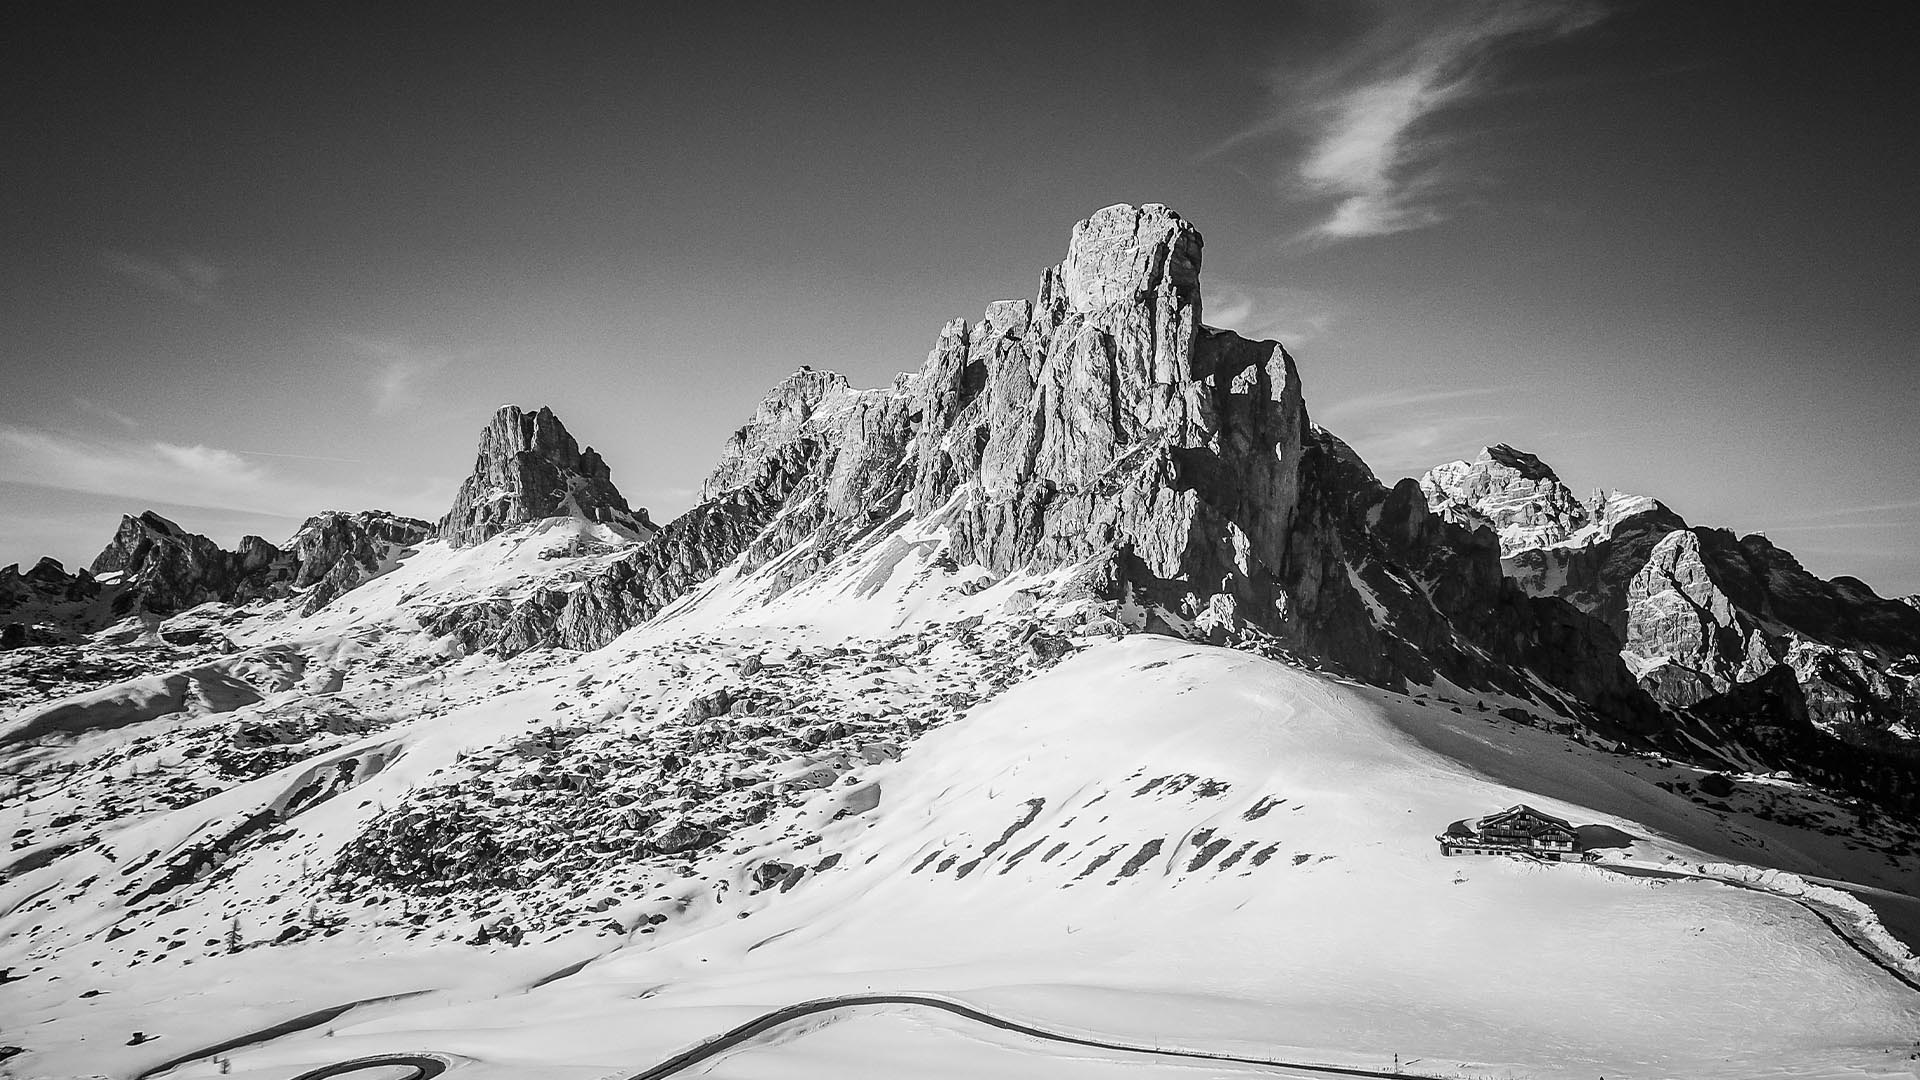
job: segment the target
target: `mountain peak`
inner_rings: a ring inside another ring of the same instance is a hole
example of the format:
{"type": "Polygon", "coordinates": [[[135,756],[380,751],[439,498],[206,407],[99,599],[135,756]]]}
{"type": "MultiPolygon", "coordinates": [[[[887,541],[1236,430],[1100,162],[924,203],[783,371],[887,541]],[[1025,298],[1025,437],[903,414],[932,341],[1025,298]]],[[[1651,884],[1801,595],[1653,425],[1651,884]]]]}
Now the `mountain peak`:
{"type": "Polygon", "coordinates": [[[1558,482],[1559,478],[1552,468],[1542,461],[1538,456],[1503,443],[1483,447],[1478,460],[1503,466],[1516,472],[1525,478],[1538,481],[1543,480],[1558,482]]]}
{"type": "Polygon", "coordinates": [[[1165,205],[1149,203],[1139,207],[1120,203],[1100,209],[1073,227],[1068,254],[1059,271],[1067,300],[1074,311],[1091,312],[1134,301],[1140,295],[1152,293],[1164,280],[1185,295],[1197,289],[1203,239],[1194,227],[1165,205]]]}
{"type": "Polygon", "coordinates": [[[633,512],[610,478],[610,468],[592,447],[583,449],[548,406],[529,412],[516,405],[502,405],[482,430],[473,472],[461,485],[453,505],[437,526],[438,534],[460,548],[477,544],[520,524],[555,516],[577,516],[638,531],[652,531],[644,510],[633,512]]]}
{"type": "Polygon", "coordinates": [[[1548,547],[1564,542],[1589,522],[1589,511],[1539,457],[1506,444],[1485,446],[1474,461],[1457,460],[1434,467],[1419,482],[1433,509],[1459,524],[1492,528],[1500,537],[1503,556],[1525,549],[1548,547]]]}

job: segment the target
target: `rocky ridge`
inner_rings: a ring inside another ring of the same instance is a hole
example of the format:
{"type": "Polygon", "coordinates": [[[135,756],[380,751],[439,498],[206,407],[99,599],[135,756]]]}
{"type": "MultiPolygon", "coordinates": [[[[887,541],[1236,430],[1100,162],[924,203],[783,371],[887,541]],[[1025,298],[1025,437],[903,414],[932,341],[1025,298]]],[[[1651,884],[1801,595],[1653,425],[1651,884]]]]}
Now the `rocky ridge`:
{"type": "Polygon", "coordinates": [[[63,637],[48,624],[72,623],[80,612],[91,605],[102,589],[99,583],[85,568],[69,574],[62,563],[52,558],[43,558],[23,574],[17,563],[0,569],[0,650],[57,643],[63,637]]]}
{"type": "Polygon", "coordinates": [[[1556,600],[1530,598],[1501,575],[1498,548],[1430,511],[1414,480],[1386,488],[1345,445],[1310,422],[1293,360],[1276,341],[1256,342],[1202,324],[1200,233],[1166,206],[1110,206],[1074,227],[1066,260],[1044,274],[1036,299],[994,302],[976,324],[957,319],[944,328],[922,369],[878,390],[854,390],[837,374],[802,370],[775,389],[731,442],[706,487],[708,501],[612,565],[519,602],[454,612],[435,626],[468,647],[512,652],[543,644],[590,649],[646,618],[719,566],[743,555],[742,574],[778,559],[768,596],[794,586],[867,537],[914,523],[944,529],[948,560],[1002,575],[1076,569],[1077,579],[1112,603],[1138,603],[1217,641],[1258,639],[1386,685],[1445,676],[1464,686],[1501,686],[1530,697],[1539,685],[1520,668],[1560,689],[1561,708],[1600,712],[1625,729],[1657,724],[1652,705],[1633,685],[1604,629],[1556,600]]]}
{"type": "Polygon", "coordinates": [[[112,540],[92,563],[91,574],[112,581],[111,611],[118,617],[141,613],[165,615],[210,602],[235,603],[300,595],[302,611],[311,612],[394,564],[401,553],[427,538],[430,524],[383,511],[325,512],[307,520],[282,549],[258,536],[243,537],[236,551],[227,551],[205,536],[191,533],[151,510],[124,519],[112,540]]]}
{"type": "Polygon", "coordinates": [[[1422,484],[1434,509],[1459,520],[1500,530],[1506,573],[1532,594],[1559,596],[1605,622],[1621,638],[1622,652],[1641,686],[1666,706],[1688,707],[1729,694],[1744,684],[1780,685],[1771,673],[1786,670],[1807,713],[1824,729],[1875,743],[1887,735],[1908,746],[1920,739],[1920,627],[1910,604],[1881,598],[1855,578],[1818,579],[1762,535],[1739,537],[1727,530],[1693,527],[1653,498],[1599,493],[1583,509],[1583,527],[1535,529],[1532,522],[1572,523],[1565,488],[1539,458],[1501,446],[1484,451],[1478,463],[1451,462],[1428,473],[1422,484]]]}

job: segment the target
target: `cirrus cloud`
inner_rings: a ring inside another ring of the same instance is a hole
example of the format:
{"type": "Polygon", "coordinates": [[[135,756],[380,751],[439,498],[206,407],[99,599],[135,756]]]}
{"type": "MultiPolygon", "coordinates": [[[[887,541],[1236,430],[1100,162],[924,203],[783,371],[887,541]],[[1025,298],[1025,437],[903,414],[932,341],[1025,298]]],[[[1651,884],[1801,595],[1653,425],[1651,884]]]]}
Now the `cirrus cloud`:
{"type": "Polygon", "coordinates": [[[1445,110],[1459,108],[1496,88],[1490,61],[1503,53],[1582,30],[1601,20],[1607,12],[1595,0],[1489,0],[1463,3],[1378,3],[1360,8],[1363,25],[1349,41],[1279,67],[1268,77],[1276,107],[1257,125],[1228,140],[1227,146],[1280,134],[1294,137],[1297,151],[1285,167],[1285,185],[1292,196],[1319,204],[1318,219],[1301,237],[1325,243],[1425,228],[1447,218],[1446,196],[1469,179],[1460,163],[1446,160],[1449,141],[1434,131],[1431,121],[1445,110]]]}

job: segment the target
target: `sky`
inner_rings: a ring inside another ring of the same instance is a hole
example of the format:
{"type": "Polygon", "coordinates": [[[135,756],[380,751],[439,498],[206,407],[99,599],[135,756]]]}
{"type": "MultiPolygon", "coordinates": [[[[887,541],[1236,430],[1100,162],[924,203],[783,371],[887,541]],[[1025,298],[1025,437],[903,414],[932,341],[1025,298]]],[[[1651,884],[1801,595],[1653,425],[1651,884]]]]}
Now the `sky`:
{"type": "Polygon", "coordinates": [[[376,507],[433,519],[448,507],[493,408],[547,405],[608,460],[622,493],[663,521],[688,508],[724,442],[769,387],[803,363],[873,386],[920,366],[944,322],[1035,291],[1078,219],[1111,202],[1166,202],[1204,233],[1204,321],[1284,342],[1299,362],[1310,410],[1391,481],[1501,441],[1541,455],[1581,495],[1599,486],[1656,495],[1695,524],[1763,532],[1823,576],[1854,574],[1887,596],[1919,592],[1920,227],[1916,19],[1907,5],[1743,3],[1269,3],[887,4],[36,5],[9,12],[1,76],[0,561],[90,563],[124,514],[152,508],[229,546],[246,532],[281,541],[311,512],[376,507]]]}

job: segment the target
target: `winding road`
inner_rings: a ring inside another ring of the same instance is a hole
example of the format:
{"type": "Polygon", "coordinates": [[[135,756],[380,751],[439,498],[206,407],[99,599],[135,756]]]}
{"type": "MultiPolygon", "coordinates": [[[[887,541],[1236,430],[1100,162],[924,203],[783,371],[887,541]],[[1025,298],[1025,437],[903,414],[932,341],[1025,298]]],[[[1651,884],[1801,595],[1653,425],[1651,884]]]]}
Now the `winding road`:
{"type": "MultiPolygon", "coordinates": [[[[1182,1060],[1223,1062],[1326,1076],[1376,1078],[1406,1080],[1419,1074],[1241,1056],[1197,1050],[1161,1048],[1061,1033],[996,1015],[956,1001],[929,995],[903,994],[837,995],[776,1008],[623,1080],[660,1080],[725,1054],[779,1026],[813,1015],[879,1005],[906,1005],[942,1011],[990,1027],[1061,1044],[1182,1060]]],[[[385,1067],[412,1067],[417,1071],[406,1080],[429,1080],[446,1069],[445,1060],[418,1052],[365,1057],[339,1062],[300,1074],[291,1080],[328,1080],[359,1071],[385,1067]]]]}
{"type": "MultiPolygon", "coordinates": [[[[1222,1062],[1322,1076],[1402,1079],[1422,1074],[1241,1056],[1225,1053],[1141,1045],[1054,1031],[990,1013],[962,1002],[928,994],[860,994],[820,998],[773,1009],[623,1080],[662,1080],[727,1053],[776,1028],[799,1019],[844,1010],[883,1005],[902,1005],[941,1011],[989,1027],[1059,1044],[1173,1059],[1222,1062]]],[[[1792,902],[1816,916],[1832,933],[1861,956],[1911,989],[1920,991],[1920,983],[1857,940],[1842,923],[1814,902],[1742,881],[1685,872],[1607,866],[1611,870],[1635,876],[1668,877],[1709,881],[1762,893],[1792,902]]],[[[376,1068],[405,1067],[415,1070],[406,1080],[430,1080],[446,1070],[451,1060],[433,1054],[415,1052],[369,1056],[331,1064],[298,1075],[291,1080],[326,1080],[376,1068]]]]}
{"type": "Polygon", "coordinates": [[[375,1055],[338,1062],[300,1074],[295,1080],[323,1080],[377,1068],[408,1067],[415,1071],[404,1080],[429,1080],[445,1071],[449,1064],[448,1060],[435,1055],[422,1053],[400,1053],[375,1055]]]}

